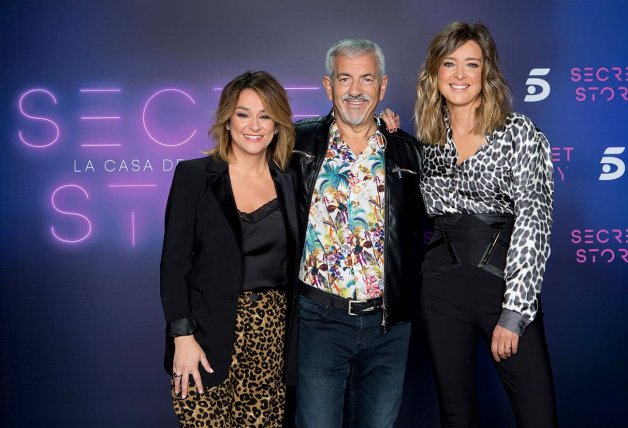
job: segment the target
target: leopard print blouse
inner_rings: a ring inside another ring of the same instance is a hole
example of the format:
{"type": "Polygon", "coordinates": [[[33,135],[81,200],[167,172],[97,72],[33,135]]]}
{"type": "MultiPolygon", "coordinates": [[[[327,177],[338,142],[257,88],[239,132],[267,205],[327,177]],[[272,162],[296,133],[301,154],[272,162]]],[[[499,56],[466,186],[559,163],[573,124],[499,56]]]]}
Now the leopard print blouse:
{"type": "Polygon", "coordinates": [[[538,307],[538,296],[540,292],[546,261],[550,252],[550,238],[553,204],[553,168],[551,160],[551,148],[545,136],[526,116],[511,112],[507,118],[505,127],[486,135],[486,144],[482,145],[476,154],[457,165],[457,153],[449,125],[446,145],[423,144],[424,166],[420,184],[427,212],[431,216],[454,213],[505,213],[514,215],[515,221],[505,271],[506,290],[504,295],[502,315],[499,324],[520,325],[520,335],[527,325],[534,320],[538,307]]]}

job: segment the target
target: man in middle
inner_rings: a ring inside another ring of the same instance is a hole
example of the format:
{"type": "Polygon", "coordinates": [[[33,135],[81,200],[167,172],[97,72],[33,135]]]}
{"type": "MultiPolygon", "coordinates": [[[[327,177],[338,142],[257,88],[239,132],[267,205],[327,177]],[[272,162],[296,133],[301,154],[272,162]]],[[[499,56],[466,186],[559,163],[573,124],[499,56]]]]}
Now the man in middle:
{"type": "Polygon", "coordinates": [[[300,247],[302,254],[299,270],[299,343],[296,423],[298,427],[334,428],[342,426],[343,418],[353,426],[363,428],[383,428],[392,426],[400,406],[410,331],[411,311],[418,306],[413,293],[419,282],[418,268],[421,264],[418,248],[423,212],[419,188],[420,158],[417,141],[403,131],[389,133],[374,114],[379,102],[383,99],[388,81],[383,54],[377,44],[363,39],[348,39],[336,43],[328,52],[326,62],[328,75],[322,80],[333,109],[326,117],[301,121],[296,124],[297,140],[291,163],[297,202],[300,247]]]}

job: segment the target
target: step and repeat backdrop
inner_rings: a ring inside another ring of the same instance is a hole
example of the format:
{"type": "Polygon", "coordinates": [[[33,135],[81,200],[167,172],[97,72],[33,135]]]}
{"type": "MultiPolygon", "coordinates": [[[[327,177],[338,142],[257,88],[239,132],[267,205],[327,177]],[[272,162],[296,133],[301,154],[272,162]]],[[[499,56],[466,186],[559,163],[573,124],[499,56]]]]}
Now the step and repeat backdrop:
{"type": "MultiPolygon", "coordinates": [[[[361,36],[379,42],[386,56],[390,86],[384,104],[401,113],[403,128],[411,132],[416,78],[432,35],[453,20],[484,22],[496,37],[503,67],[515,96],[514,109],[531,117],[550,139],[555,170],[556,196],[552,250],[543,287],[544,307],[562,425],[566,427],[614,427],[625,418],[628,399],[628,373],[625,362],[628,345],[628,179],[628,3],[621,1],[394,1],[361,0],[304,2],[284,0],[92,1],[4,1],[0,13],[2,64],[0,68],[1,213],[0,358],[1,427],[176,427],[169,399],[169,380],[162,367],[164,325],[160,306],[158,272],[166,197],[176,162],[198,156],[213,145],[207,135],[223,84],[244,71],[264,69],[273,73],[288,90],[296,120],[328,113],[330,106],[321,84],[326,50],[338,39],[361,36]]],[[[436,399],[419,328],[414,333],[398,427],[437,427],[436,399]]],[[[484,348],[477,358],[483,427],[514,427],[511,410],[484,348]]]]}

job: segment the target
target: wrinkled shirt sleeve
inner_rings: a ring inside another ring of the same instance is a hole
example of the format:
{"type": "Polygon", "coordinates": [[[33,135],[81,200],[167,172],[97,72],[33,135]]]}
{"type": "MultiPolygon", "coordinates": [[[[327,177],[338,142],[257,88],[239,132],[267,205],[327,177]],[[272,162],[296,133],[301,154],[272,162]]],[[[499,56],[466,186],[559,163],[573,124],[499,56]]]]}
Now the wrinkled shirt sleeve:
{"type": "Polygon", "coordinates": [[[504,296],[502,313],[498,324],[521,335],[527,326],[535,319],[538,309],[538,299],[541,289],[546,262],[550,253],[550,238],[552,222],[554,183],[550,144],[544,134],[528,119],[524,117],[522,127],[517,130],[522,133],[521,142],[513,148],[511,163],[513,177],[514,227],[508,252],[505,272],[506,290],[504,296]]]}

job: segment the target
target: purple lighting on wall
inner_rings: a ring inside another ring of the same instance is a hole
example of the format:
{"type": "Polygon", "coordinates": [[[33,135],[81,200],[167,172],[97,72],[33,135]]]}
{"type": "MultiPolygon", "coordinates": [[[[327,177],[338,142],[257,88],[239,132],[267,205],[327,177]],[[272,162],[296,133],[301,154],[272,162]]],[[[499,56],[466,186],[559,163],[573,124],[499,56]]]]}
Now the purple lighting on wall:
{"type": "Polygon", "coordinates": [[[121,119],[121,116],[80,116],[81,120],[117,120],[121,119]]]}
{"type": "Polygon", "coordinates": [[[79,91],[82,93],[114,93],[121,92],[121,89],[117,88],[81,88],[79,91]]]}
{"type": "Polygon", "coordinates": [[[108,187],[111,188],[146,188],[157,187],[157,184],[109,184],[108,187]]]}
{"type": "MultiPolygon", "coordinates": [[[[285,87],[284,89],[288,91],[290,90],[301,91],[311,91],[320,90],[320,87],[285,87]]],[[[221,87],[214,87],[213,90],[216,91],[221,91],[225,88],[221,87]]]]}

